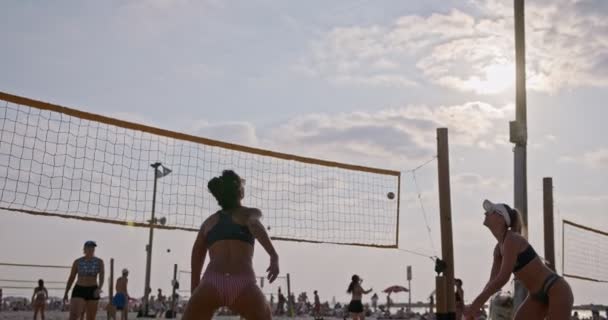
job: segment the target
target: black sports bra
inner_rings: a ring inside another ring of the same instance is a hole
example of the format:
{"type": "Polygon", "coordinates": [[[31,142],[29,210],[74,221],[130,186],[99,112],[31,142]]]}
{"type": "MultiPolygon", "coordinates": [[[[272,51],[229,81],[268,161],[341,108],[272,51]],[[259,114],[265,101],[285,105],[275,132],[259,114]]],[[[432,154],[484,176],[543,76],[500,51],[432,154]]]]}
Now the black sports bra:
{"type": "Polygon", "coordinates": [[[537,257],[537,254],[531,245],[528,245],[528,247],[517,255],[517,259],[513,270],[513,273],[517,272],[527,265],[532,260],[537,257]]]}
{"type": "Polygon", "coordinates": [[[209,231],[206,236],[206,240],[208,248],[214,243],[221,240],[238,240],[246,242],[253,246],[255,242],[255,238],[251,233],[248,227],[234,222],[229,214],[219,211],[219,220],[209,231]]]}

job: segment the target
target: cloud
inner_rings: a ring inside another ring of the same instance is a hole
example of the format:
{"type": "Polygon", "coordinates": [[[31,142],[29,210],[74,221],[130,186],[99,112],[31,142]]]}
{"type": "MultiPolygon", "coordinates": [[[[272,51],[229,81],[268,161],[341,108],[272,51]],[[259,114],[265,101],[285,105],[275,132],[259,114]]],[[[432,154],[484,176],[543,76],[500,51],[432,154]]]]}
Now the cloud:
{"type": "Polygon", "coordinates": [[[110,113],[106,116],[117,119],[136,123],[151,126],[157,126],[159,125],[146,116],[140,113],[128,112],[112,112],[114,113],[110,113]]]}
{"type": "Polygon", "coordinates": [[[451,178],[451,183],[458,188],[470,189],[475,190],[494,190],[498,189],[505,190],[509,187],[509,182],[492,177],[488,177],[482,176],[476,173],[467,172],[465,173],[460,173],[454,174],[451,178]]]}
{"type": "Polygon", "coordinates": [[[450,140],[452,144],[466,146],[492,148],[495,144],[495,134],[502,132],[497,127],[497,123],[503,119],[511,112],[510,107],[498,108],[484,102],[470,102],[460,105],[431,107],[425,106],[407,106],[396,108],[389,108],[374,112],[355,112],[336,114],[313,114],[296,117],[264,134],[265,140],[272,141],[275,146],[286,152],[296,152],[312,156],[349,162],[353,159],[366,163],[377,165],[391,164],[400,167],[409,161],[420,161],[434,154],[436,147],[436,127],[446,127],[450,128],[450,140]]]}
{"type": "Polygon", "coordinates": [[[194,123],[188,131],[195,135],[211,139],[214,139],[237,144],[249,146],[257,146],[259,142],[255,126],[248,122],[235,122],[211,123],[203,120],[199,120],[194,123]]]}
{"type": "Polygon", "coordinates": [[[588,166],[588,167],[597,169],[608,168],[608,148],[600,148],[595,150],[586,152],[580,155],[576,155],[562,156],[560,159],[561,162],[570,163],[576,163],[588,166]]]}
{"type": "Polygon", "coordinates": [[[606,204],[608,204],[608,195],[573,195],[565,194],[560,196],[555,198],[559,199],[559,204],[566,205],[576,206],[591,205],[601,207],[605,207],[606,204]]]}
{"type": "MultiPolygon", "coordinates": [[[[480,94],[493,94],[512,89],[515,71],[514,62],[513,8],[500,0],[471,1],[478,14],[453,10],[445,14],[436,13],[427,16],[413,15],[402,16],[388,25],[336,27],[311,44],[309,55],[301,60],[298,69],[307,71],[308,75],[319,77],[340,85],[356,84],[360,85],[405,87],[428,82],[456,90],[474,92],[480,94]]],[[[608,85],[608,20],[596,11],[607,13],[605,1],[591,1],[557,0],[534,3],[526,6],[527,82],[530,89],[545,92],[555,92],[561,89],[585,86],[600,87],[608,85]]]]}
{"type": "Polygon", "coordinates": [[[126,37],[129,41],[144,44],[150,41],[154,42],[164,38],[175,38],[175,33],[183,34],[183,26],[198,21],[204,21],[204,18],[209,17],[211,12],[223,9],[224,5],[221,1],[213,0],[202,0],[198,1],[188,0],[128,0],[121,2],[112,17],[112,23],[117,29],[121,36],[126,37]]]}

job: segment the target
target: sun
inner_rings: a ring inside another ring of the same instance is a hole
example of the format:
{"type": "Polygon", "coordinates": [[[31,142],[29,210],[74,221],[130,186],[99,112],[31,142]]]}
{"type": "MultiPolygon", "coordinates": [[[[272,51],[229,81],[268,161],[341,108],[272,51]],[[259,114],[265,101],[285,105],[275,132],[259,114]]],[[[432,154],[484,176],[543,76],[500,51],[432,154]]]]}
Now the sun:
{"type": "Polygon", "coordinates": [[[513,63],[509,62],[510,63],[496,63],[485,66],[480,71],[479,76],[473,76],[466,81],[466,86],[480,94],[495,94],[503,92],[511,87],[513,87],[515,82],[515,67],[513,63]]]}

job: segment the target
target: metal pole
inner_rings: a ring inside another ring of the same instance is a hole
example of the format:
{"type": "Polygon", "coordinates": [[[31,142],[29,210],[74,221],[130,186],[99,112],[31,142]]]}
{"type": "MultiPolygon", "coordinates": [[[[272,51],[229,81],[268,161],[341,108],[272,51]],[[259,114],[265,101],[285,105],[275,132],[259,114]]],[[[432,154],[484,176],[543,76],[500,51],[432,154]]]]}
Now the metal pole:
{"type": "MultiPolygon", "coordinates": [[[[114,295],[113,289],[114,277],[114,260],[112,257],[110,260],[110,268],[108,286],[109,302],[107,302],[111,305],[113,305],[112,299],[114,295]]],[[[110,313],[110,309],[107,309],[107,319],[109,319],[113,318],[110,313]]]]}
{"type": "Polygon", "coordinates": [[[178,265],[174,264],[173,280],[172,287],[172,299],[171,308],[172,318],[176,318],[176,306],[177,300],[176,302],[177,286],[177,281],[178,265]]]}
{"type": "Polygon", "coordinates": [[[437,128],[437,143],[438,175],[439,199],[442,249],[442,259],[446,264],[446,269],[444,273],[445,294],[442,298],[439,291],[442,288],[437,288],[437,304],[444,303],[447,308],[444,315],[440,315],[438,307],[438,319],[455,319],[455,302],[454,281],[454,267],[453,246],[450,187],[449,156],[448,128],[437,128]],[[440,297],[446,301],[440,301],[440,297]]]}
{"type": "Polygon", "coordinates": [[[407,311],[411,311],[411,294],[412,290],[411,286],[412,272],[412,266],[410,265],[406,267],[406,278],[408,281],[408,302],[407,311]]]}
{"type": "Polygon", "coordinates": [[[113,289],[114,289],[113,285],[114,279],[114,260],[112,257],[110,260],[110,273],[108,285],[108,292],[111,300],[114,295],[114,293],[113,289]]]}
{"type": "Polygon", "coordinates": [[[157,173],[157,169],[160,165],[160,163],[155,163],[151,165],[154,169],[153,201],[152,204],[151,216],[149,230],[149,239],[147,247],[146,267],[144,297],[144,316],[149,315],[149,295],[151,291],[150,285],[151,267],[152,256],[153,242],[153,238],[155,219],[155,204],[156,200],[157,180],[158,180],[157,173]]]}
{"type": "Polygon", "coordinates": [[[288,273],[286,274],[287,286],[287,291],[288,295],[287,300],[287,308],[288,316],[291,317],[292,315],[291,310],[292,312],[291,305],[291,291],[290,274],[288,273]]]}
{"type": "Polygon", "coordinates": [[[565,240],[564,235],[565,237],[565,227],[563,218],[562,220],[562,238],[561,236],[562,248],[561,252],[562,260],[562,270],[561,268],[562,276],[565,272],[565,268],[564,270],[565,262],[565,243],[564,245],[565,240]]]}
{"type": "MultiPolygon", "coordinates": [[[[516,121],[511,124],[510,140],[515,144],[514,151],[514,207],[518,209],[522,215],[523,221],[523,236],[527,238],[528,222],[527,207],[527,152],[526,148],[527,144],[527,122],[526,99],[525,62],[525,29],[524,0],[514,0],[515,36],[516,82],[516,121]]],[[[527,294],[526,290],[517,279],[515,283],[514,306],[515,311],[523,301],[527,294]]]]}
{"type": "Polygon", "coordinates": [[[515,36],[516,58],[516,118],[517,140],[512,136],[512,140],[515,144],[515,161],[514,165],[515,169],[515,189],[515,206],[523,216],[524,226],[528,226],[527,197],[527,156],[526,152],[527,140],[527,117],[525,69],[525,39],[524,0],[515,0],[515,36]]]}
{"type": "Polygon", "coordinates": [[[555,258],[554,229],[554,219],[553,212],[554,214],[553,201],[553,187],[552,178],[546,176],[543,180],[543,198],[544,220],[544,235],[545,257],[548,263],[550,268],[555,272],[556,271],[555,258]]]}
{"type": "Polygon", "coordinates": [[[411,280],[408,280],[408,311],[411,311],[411,280]]]}

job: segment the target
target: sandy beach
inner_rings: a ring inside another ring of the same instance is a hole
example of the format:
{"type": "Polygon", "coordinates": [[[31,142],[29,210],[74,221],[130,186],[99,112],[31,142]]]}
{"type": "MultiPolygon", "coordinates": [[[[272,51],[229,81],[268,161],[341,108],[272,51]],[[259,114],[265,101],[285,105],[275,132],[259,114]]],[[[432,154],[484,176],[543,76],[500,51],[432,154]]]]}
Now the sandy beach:
{"type": "MultiPolygon", "coordinates": [[[[31,320],[33,315],[32,311],[2,311],[0,314],[0,320],[31,320]]],[[[64,320],[68,319],[68,312],[51,311],[46,313],[46,317],[45,320],[64,320]]],[[[296,317],[292,318],[284,317],[275,317],[272,319],[279,319],[302,320],[307,320],[314,319],[311,317],[296,317]]],[[[239,320],[239,317],[227,316],[217,316],[213,319],[232,320],[239,320]]],[[[107,319],[105,312],[101,312],[97,314],[96,319],[101,320],[107,319]]],[[[136,313],[130,313],[129,319],[139,319],[136,317],[136,313]]],[[[176,319],[180,319],[179,315],[176,319]]]]}

